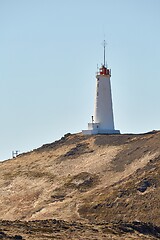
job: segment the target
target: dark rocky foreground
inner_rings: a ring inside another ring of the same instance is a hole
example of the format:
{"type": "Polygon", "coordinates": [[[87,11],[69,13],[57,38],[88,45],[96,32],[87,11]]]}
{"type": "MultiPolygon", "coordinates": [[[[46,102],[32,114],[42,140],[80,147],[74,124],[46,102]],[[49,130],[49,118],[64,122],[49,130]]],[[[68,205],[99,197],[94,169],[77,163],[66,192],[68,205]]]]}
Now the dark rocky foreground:
{"type": "Polygon", "coordinates": [[[23,239],[42,240],[49,239],[60,239],[64,240],[71,239],[90,239],[94,240],[113,239],[160,239],[160,228],[150,223],[135,222],[127,223],[123,222],[111,223],[91,223],[69,222],[58,220],[52,219],[54,220],[45,220],[27,221],[29,222],[23,221],[0,221],[0,239],[16,239],[14,240],[23,239]]]}

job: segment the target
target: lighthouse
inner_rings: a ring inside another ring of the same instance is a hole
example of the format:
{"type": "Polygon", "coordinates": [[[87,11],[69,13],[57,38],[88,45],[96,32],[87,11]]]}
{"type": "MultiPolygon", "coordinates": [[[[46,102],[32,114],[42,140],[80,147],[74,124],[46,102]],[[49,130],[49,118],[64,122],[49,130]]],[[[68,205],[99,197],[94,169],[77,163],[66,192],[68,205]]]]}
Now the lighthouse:
{"type": "Polygon", "coordinates": [[[120,130],[115,130],[114,124],[113,109],[112,102],[111,85],[110,80],[111,74],[111,70],[106,66],[105,59],[105,50],[106,44],[104,39],[104,62],[98,70],[97,74],[96,75],[96,92],[95,96],[94,113],[91,123],[88,123],[88,130],[82,130],[82,133],[86,135],[99,134],[120,134],[120,130]]]}

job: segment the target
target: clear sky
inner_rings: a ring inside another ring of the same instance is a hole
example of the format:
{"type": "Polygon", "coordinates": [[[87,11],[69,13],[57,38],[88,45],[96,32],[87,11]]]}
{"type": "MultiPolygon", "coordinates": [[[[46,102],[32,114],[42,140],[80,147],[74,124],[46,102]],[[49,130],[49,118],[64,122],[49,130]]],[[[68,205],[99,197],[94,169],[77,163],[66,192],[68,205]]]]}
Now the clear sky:
{"type": "Polygon", "coordinates": [[[137,133],[150,131],[154,129],[160,129],[160,0],[13,0],[0,0],[0,120],[0,160],[10,158],[12,150],[28,151],[60,138],[66,133],[75,133],[87,128],[87,123],[91,121],[94,105],[95,81],[95,73],[97,69],[97,64],[101,64],[103,60],[103,48],[101,44],[105,36],[107,43],[107,62],[112,71],[111,81],[115,123],[116,129],[120,129],[122,133],[137,133]]]}

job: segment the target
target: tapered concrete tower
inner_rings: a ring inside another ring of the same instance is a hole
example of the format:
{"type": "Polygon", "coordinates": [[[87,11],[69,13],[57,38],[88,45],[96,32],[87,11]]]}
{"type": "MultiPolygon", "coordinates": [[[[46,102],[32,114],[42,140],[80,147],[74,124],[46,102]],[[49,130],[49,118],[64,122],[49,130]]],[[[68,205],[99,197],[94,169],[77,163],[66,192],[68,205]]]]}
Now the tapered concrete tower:
{"type": "Polygon", "coordinates": [[[113,111],[112,102],[111,87],[110,80],[111,74],[111,70],[107,68],[106,64],[105,63],[105,48],[106,44],[104,39],[104,62],[103,64],[97,73],[96,78],[96,90],[95,101],[94,112],[94,116],[92,116],[92,122],[88,124],[88,130],[82,130],[82,133],[90,135],[95,134],[120,134],[120,130],[115,130],[114,125],[113,111]]]}

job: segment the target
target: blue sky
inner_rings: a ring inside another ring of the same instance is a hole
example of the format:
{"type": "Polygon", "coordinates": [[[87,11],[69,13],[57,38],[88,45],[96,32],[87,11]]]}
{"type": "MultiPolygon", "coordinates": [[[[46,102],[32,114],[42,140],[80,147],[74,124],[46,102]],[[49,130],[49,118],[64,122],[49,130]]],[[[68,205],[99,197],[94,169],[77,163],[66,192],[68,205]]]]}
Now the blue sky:
{"type": "Polygon", "coordinates": [[[112,71],[111,81],[115,123],[116,129],[120,129],[122,133],[137,133],[150,131],[154,129],[160,129],[160,54],[160,0],[54,0],[0,0],[0,109],[1,113],[0,136],[0,160],[10,158],[12,150],[28,151],[58,139],[68,132],[75,133],[87,128],[87,123],[90,122],[94,107],[95,75],[97,64],[101,64],[103,60],[103,49],[101,44],[105,36],[107,43],[107,62],[112,71]]]}

